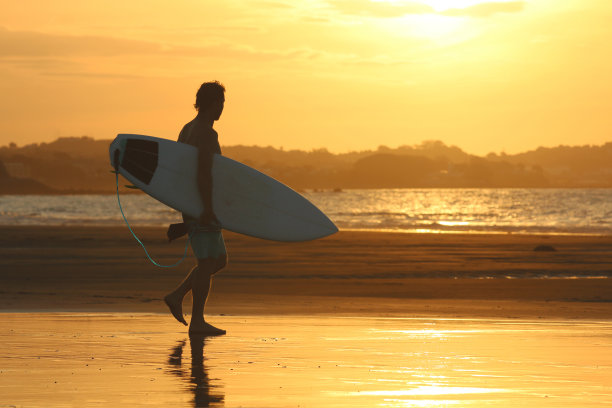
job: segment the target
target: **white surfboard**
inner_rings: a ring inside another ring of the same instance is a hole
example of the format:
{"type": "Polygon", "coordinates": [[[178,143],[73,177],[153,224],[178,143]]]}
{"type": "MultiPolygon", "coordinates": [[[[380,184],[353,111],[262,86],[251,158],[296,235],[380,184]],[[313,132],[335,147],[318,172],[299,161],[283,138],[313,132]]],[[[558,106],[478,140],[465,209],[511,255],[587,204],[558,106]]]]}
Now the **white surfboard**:
{"type": "MultiPolygon", "coordinates": [[[[213,179],[213,210],[224,229],[259,238],[280,241],[306,241],[324,237],[339,231],[333,222],[306,198],[280,182],[250,167],[216,153],[213,157],[212,175],[213,179]]],[[[165,204],[198,219],[204,208],[197,186],[197,148],[190,145],[148,136],[131,134],[119,134],[111,144],[109,149],[111,165],[115,164],[115,156],[119,162],[119,173],[140,189],[165,204]]]]}

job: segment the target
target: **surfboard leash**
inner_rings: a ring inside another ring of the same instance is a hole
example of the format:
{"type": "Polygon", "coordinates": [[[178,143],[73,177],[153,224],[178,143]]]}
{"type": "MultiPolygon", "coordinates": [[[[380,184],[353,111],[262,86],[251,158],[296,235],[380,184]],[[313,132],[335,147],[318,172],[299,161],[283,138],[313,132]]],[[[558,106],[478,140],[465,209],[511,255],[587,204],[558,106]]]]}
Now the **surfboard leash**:
{"type": "Polygon", "coordinates": [[[187,239],[183,256],[180,260],[173,264],[169,265],[164,265],[160,264],[153,259],[148,252],[145,246],[142,242],[136,235],[133,231],[125,215],[120,201],[119,189],[118,176],[119,176],[118,165],[113,172],[114,172],[116,176],[116,192],[118,203],[119,208],[122,216],[129,230],[135,239],[140,245],[143,249],[150,262],[159,267],[166,268],[176,267],[177,266],[184,261],[187,255],[190,239],[187,239]]]}

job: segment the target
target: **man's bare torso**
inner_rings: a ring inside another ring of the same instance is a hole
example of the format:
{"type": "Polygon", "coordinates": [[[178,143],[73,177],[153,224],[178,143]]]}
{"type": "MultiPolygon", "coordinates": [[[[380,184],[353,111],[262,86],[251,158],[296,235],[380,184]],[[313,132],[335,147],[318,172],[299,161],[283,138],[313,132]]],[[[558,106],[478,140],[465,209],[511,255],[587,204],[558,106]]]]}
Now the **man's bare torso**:
{"type": "Polygon", "coordinates": [[[179,135],[178,142],[185,143],[196,147],[199,149],[203,149],[207,150],[212,154],[214,153],[221,154],[221,150],[219,145],[217,132],[211,127],[204,125],[196,118],[185,125],[179,135]]]}

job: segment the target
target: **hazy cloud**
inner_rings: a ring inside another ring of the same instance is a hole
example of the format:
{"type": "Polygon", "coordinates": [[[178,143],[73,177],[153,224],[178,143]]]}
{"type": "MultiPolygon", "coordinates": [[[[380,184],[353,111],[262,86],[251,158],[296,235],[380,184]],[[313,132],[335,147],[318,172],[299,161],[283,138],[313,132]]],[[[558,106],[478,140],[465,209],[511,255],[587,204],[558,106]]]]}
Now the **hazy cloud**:
{"type": "Polygon", "coordinates": [[[409,14],[420,14],[433,13],[434,11],[431,7],[420,3],[412,2],[401,3],[375,2],[368,0],[332,0],[327,3],[344,14],[358,15],[370,17],[381,17],[383,18],[398,17],[409,14]]]}
{"type": "Polygon", "coordinates": [[[1,58],[0,56],[0,65],[12,67],[20,69],[35,69],[39,70],[43,69],[50,70],[61,70],[76,69],[81,66],[77,63],[65,59],[38,57],[19,57],[1,58]]]}
{"type": "Polygon", "coordinates": [[[141,56],[140,57],[159,57],[173,60],[177,58],[212,59],[227,59],[249,64],[282,61],[289,61],[293,64],[309,64],[314,61],[333,64],[342,64],[370,66],[374,65],[385,66],[405,62],[395,60],[387,55],[363,55],[332,52],[306,47],[279,49],[266,49],[244,44],[228,43],[220,43],[198,46],[169,45],[151,42],[108,37],[90,36],[73,36],[28,32],[10,31],[0,27],[0,64],[36,70],[46,75],[87,76],[101,77],[108,73],[93,73],[88,71],[96,65],[83,66],[81,58],[141,56]]]}
{"type": "Polygon", "coordinates": [[[330,19],[325,17],[317,17],[305,16],[299,18],[299,21],[307,23],[329,23],[334,21],[330,19]]]}
{"type": "Polygon", "coordinates": [[[260,6],[266,8],[271,8],[290,9],[294,8],[294,5],[288,3],[276,1],[258,1],[252,4],[258,6],[260,6]]]}
{"type": "Polygon", "coordinates": [[[54,77],[68,77],[72,78],[77,77],[89,79],[137,79],[142,78],[142,75],[115,74],[109,73],[83,72],[79,71],[69,72],[42,72],[42,74],[47,76],[54,77]]]}
{"type": "Polygon", "coordinates": [[[415,2],[401,2],[397,3],[381,2],[376,2],[369,0],[329,0],[328,3],[337,10],[345,14],[365,16],[369,17],[388,18],[399,17],[412,14],[439,14],[449,16],[487,17],[498,13],[519,12],[523,10],[525,6],[525,1],[501,2],[497,1],[482,3],[463,8],[452,8],[441,12],[437,12],[430,6],[415,2]]]}
{"type": "Polygon", "coordinates": [[[266,50],[244,45],[234,44],[212,44],[198,47],[175,45],[166,45],[158,43],[118,38],[94,36],[73,36],[30,32],[10,31],[4,28],[0,28],[0,58],[17,58],[21,59],[83,57],[109,57],[129,55],[156,55],[177,56],[201,58],[228,58],[254,60],[288,59],[306,56],[312,57],[313,50],[305,49],[266,50]]]}
{"type": "Polygon", "coordinates": [[[487,17],[499,13],[508,13],[519,12],[524,9],[525,5],[524,1],[517,1],[513,2],[495,2],[483,3],[460,9],[449,9],[440,13],[449,16],[459,16],[482,17],[487,17]]]}
{"type": "Polygon", "coordinates": [[[159,44],[148,42],[108,37],[88,36],[73,36],[21,31],[10,31],[4,28],[0,28],[0,57],[50,57],[73,56],[114,56],[138,53],[153,53],[160,52],[162,48],[159,44]]]}

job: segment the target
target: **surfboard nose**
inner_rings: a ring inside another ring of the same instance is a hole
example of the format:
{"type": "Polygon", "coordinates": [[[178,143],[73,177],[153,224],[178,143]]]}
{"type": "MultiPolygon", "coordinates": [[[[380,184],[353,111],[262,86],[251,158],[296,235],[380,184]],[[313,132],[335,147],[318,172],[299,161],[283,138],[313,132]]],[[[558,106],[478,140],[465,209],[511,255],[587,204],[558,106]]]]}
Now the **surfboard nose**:
{"type": "Polygon", "coordinates": [[[118,171],[120,165],[122,170],[128,172],[144,184],[149,184],[157,168],[159,147],[157,141],[143,139],[135,136],[138,135],[119,134],[111,144],[109,150],[111,165],[118,171]]]}
{"type": "Polygon", "coordinates": [[[117,135],[117,136],[111,143],[109,147],[109,151],[110,161],[111,166],[117,170],[120,163],[123,150],[121,140],[123,139],[121,135],[117,135]]]}

